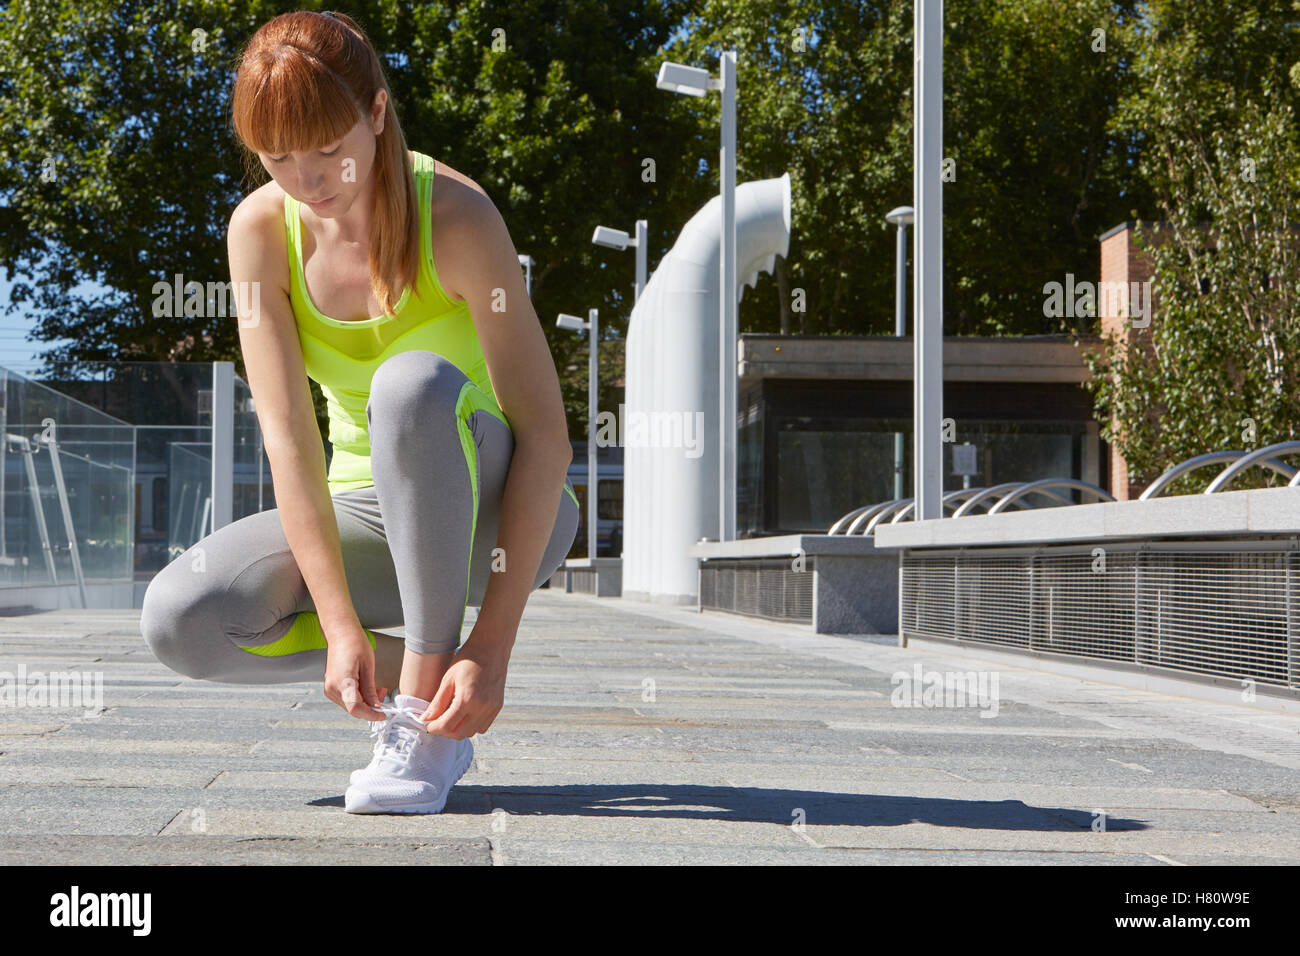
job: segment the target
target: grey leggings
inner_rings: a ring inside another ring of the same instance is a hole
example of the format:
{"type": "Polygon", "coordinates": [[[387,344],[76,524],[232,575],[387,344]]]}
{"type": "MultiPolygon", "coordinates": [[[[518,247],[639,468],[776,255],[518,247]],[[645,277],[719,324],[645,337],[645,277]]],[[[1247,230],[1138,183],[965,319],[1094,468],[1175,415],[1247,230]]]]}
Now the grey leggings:
{"type": "MultiPolygon", "coordinates": [[[[480,606],[493,566],[501,501],[515,442],[509,426],[487,410],[472,410],[462,399],[469,379],[450,361],[430,351],[412,350],[392,356],[376,368],[366,409],[370,435],[373,486],[333,494],[347,584],[360,622],[365,629],[405,626],[406,647],[421,654],[453,651],[459,644],[466,605],[480,606]]],[[[278,510],[243,517],[207,536],[163,568],[149,584],[142,607],[141,631],[160,662],[185,676],[223,682],[259,684],[323,679],[326,654],[313,602],[284,535],[278,510]]],[[[539,587],[564,562],[577,530],[579,508],[566,481],[552,531],[532,587],[539,587]]]]}

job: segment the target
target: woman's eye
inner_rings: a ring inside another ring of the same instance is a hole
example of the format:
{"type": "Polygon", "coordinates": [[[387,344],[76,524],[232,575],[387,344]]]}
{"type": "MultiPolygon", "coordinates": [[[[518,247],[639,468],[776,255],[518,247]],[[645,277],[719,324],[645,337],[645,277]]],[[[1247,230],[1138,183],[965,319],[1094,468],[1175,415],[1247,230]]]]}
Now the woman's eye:
{"type": "Polygon", "coordinates": [[[327,152],[322,150],[322,155],[329,156],[333,155],[338,152],[341,147],[341,143],[340,145],[327,152]]]}
{"type": "Polygon", "coordinates": [[[278,163],[283,162],[286,156],[278,157],[272,157],[268,156],[269,160],[274,163],[278,163]]]}

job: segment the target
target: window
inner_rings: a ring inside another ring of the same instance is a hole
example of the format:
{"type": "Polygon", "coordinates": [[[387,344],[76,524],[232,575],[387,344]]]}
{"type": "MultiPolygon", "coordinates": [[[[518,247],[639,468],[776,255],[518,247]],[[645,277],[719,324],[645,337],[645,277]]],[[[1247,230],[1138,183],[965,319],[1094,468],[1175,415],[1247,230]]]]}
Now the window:
{"type": "Polygon", "coordinates": [[[599,480],[598,489],[597,514],[599,520],[622,520],[623,501],[622,496],[622,479],[599,480]]]}

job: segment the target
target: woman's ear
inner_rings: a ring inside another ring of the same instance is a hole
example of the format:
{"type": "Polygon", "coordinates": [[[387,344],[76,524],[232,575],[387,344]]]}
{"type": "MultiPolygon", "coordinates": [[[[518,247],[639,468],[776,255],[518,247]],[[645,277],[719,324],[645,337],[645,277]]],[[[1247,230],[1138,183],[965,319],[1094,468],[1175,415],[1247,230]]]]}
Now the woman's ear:
{"type": "Polygon", "coordinates": [[[387,99],[387,94],[385,90],[380,89],[376,91],[371,110],[371,123],[373,132],[377,136],[383,133],[385,115],[385,110],[387,99]]]}

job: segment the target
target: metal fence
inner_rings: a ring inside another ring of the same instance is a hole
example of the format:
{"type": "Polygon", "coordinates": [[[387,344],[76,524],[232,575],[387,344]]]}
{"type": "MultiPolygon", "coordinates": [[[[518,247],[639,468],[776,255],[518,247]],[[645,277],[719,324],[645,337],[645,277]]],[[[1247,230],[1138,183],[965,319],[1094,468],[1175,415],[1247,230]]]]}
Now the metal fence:
{"type": "Polygon", "coordinates": [[[1272,687],[1300,689],[1300,621],[1296,620],[1299,550],[1294,538],[1229,541],[1179,541],[1081,546],[954,549],[904,553],[901,560],[899,629],[905,638],[939,638],[1233,679],[1247,679],[1272,687]]]}
{"type": "Polygon", "coordinates": [[[815,556],[807,556],[805,571],[792,570],[790,558],[763,559],[709,559],[701,562],[699,573],[700,607],[767,619],[811,624],[815,556]]]}

